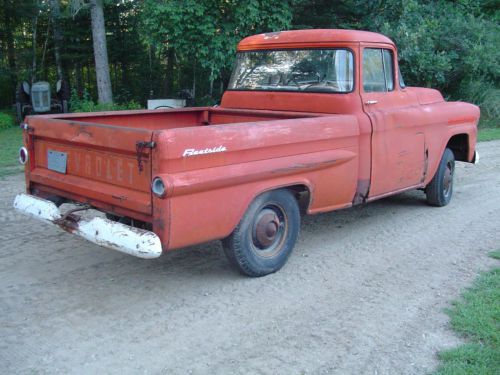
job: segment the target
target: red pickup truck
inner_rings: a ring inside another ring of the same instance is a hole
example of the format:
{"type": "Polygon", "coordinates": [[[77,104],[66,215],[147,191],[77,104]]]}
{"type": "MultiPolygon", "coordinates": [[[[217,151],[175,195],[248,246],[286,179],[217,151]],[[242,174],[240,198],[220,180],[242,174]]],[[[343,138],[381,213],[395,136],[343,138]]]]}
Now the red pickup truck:
{"type": "Polygon", "coordinates": [[[314,214],[353,206],[412,189],[423,189],[430,205],[444,206],[451,200],[455,161],[476,162],[475,148],[479,109],[475,105],[459,102],[446,102],[438,91],[426,88],[406,87],[398,67],[397,48],[389,38],[376,33],[345,30],[302,30],[262,34],[249,37],[239,43],[234,71],[220,106],[162,110],[28,116],[24,124],[24,146],[20,151],[20,162],[25,164],[26,192],[16,197],[14,206],[22,212],[81,236],[97,244],[143,258],[154,258],[169,250],[219,239],[231,264],[247,276],[260,276],[275,272],[283,266],[293,249],[299,232],[301,213],[314,214]],[[104,212],[89,219],[74,213],[90,208],[104,212]],[[58,207],[65,202],[76,204],[76,208],[63,210],[58,207]]]}

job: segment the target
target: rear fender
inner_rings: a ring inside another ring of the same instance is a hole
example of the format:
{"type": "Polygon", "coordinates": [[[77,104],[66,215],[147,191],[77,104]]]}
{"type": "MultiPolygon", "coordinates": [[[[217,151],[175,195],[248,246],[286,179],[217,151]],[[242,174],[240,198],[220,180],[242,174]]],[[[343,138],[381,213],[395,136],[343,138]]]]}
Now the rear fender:
{"type": "MultiPolygon", "coordinates": [[[[237,225],[253,200],[262,193],[275,189],[304,187],[310,195],[307,204],[307,213],[318,212],[326,208],[332,209],[350,204],[357,179],[357,153],[352,150],[329,150],[306,155],[296,155],[282,158],[213,168],[209,172],[205,169],[168,175],[159,175],[167,186],[167,196],[159,204],[164,207],[168,204],[168,223],[163,222],[164,229],[169,231],[168,248],[172,249],[194,244],[227,237],[237,225]],[[334,174],[344,178],[333,179],[334,174]]],[[[159,235],[163,243],[167,236],[159,235]]],[[[154,206],[156,206],[159,199],[155,199],[154,206]]]]}

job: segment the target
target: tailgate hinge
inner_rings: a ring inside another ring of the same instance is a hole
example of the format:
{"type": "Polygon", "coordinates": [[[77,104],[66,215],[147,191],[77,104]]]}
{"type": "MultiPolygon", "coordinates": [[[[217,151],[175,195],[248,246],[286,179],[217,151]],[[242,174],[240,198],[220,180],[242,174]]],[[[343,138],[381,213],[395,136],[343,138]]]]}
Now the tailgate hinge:
{"type": "Polygon", "coordinates": [[[156,145],[154,141],[149,142],[143,141],[140,141],[136,142],[136,150],[138,166],[139,172],[142,172],[143,169],[142,156],[144,149],[153,149],[156,145]]]}

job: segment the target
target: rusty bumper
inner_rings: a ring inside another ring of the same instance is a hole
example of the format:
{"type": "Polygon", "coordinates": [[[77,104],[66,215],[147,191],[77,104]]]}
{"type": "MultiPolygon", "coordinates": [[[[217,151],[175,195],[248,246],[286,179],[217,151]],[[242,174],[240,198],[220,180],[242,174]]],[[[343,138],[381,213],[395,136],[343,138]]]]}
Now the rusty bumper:
{"type": "Polygon", "coordinates": [[[41,198],[26,194],[20,194],[16,196],[14,203],[14,208],[24,214],[42,221],[48,223],[55,225],[68,232],[79,236],[100,246],[115,250],[141,258],[148,259],[159,257],[163,251],[159,237],[154,232],[136,228],[99,217],[95,217],[89,220],[81,219],[75,215],[63,216],[56,205],[52,202],[41,198]]]}

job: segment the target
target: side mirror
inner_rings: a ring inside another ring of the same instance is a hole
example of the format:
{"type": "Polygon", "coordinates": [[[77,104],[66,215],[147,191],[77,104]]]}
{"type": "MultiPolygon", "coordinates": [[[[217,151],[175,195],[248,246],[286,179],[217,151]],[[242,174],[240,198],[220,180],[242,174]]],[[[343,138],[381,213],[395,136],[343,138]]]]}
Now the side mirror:
{"type": "Polygon", "coordinates": [[[62,80],[58,80],[56,84],[56,92],[59,93],[62,87],[62,80]]]}

